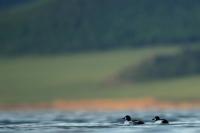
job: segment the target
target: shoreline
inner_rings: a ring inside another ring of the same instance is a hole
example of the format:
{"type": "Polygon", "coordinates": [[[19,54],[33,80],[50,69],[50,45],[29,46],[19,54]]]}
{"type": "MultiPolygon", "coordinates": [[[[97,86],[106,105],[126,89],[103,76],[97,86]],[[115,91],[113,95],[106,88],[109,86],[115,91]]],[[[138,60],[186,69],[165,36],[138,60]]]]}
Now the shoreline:
{"type": "Polygon", "coordinates": [[[162,110],[169,109],[200,109],[200,101],[176,102],[166,101],[162,101],[151,98],[144,98],[142,99],[124,99],[120,100],[106,99],[85,100],[68,100],[70,101],[64,100],[58,100],[51,102],[44,103],[24,104],[0,104],[0,110],[41,110],[50,109],[63,110],[67,110],[71,111],[76,110],[97,111],[102,111],[109,110],[113,111],[128,110],[139,110],[158,109],[162,110]]]}

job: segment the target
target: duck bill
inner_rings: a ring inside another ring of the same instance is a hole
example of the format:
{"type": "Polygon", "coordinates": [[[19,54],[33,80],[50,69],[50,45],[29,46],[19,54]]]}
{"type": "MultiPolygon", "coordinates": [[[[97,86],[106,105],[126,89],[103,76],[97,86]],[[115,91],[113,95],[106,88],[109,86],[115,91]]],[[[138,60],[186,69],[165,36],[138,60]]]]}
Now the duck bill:
{"type": "Polygon", "coordinates": [[[155,121],[155,118],[153,118],[152,121],[155,121]]]}
{"type": "Polygon", "coordinates": [[[121,118],[124,120],[125,120],[125,117],[121,118]]]}

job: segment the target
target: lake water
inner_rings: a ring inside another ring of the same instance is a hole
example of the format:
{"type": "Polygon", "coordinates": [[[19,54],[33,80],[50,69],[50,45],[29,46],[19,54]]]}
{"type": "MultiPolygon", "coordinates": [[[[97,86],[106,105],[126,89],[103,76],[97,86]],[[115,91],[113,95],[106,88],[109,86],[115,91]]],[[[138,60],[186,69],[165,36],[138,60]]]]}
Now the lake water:
{"type": "Polygon", "coordinates": [[[160,111],[156,110],[146,111],[124,111],[116,112],[108,111],[96,112],[76,111],[72,112],[66,111],[47,110],[43,111],[0,111],[0,132],[3,133],[85,133],[103,133],[107,132],[112,133],[142,133],[146,132],[153,133],[157,132],[176,133],[200,133],[200,110],[174,110],[160,111]],[[144,125],[130,126],[123,126],[121,118],[125,116],[127,114],[128,114],[135,118],[140,118],[146,122],[144,125]],[[151,120],[155,115],[159,115],[169,120],[171,124],[167,125],[160,125],[154,124],[151,120]]]}

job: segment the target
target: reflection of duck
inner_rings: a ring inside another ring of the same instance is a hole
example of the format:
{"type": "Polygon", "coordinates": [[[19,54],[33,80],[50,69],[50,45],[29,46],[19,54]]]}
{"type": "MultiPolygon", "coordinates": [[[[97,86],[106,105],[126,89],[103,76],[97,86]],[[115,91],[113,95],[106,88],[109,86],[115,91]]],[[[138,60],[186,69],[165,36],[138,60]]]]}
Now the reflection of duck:
{"type": "Polygon", "coordinates": [[[155,116],[152,120],[156,123],[161,124],[169,124],[168,120],[164,119],[160,119],[160,117],[159,116],[155,116]]]}
{"type": "Polygon", "coordinates": [[[124,125],[137,125],[144,124],[144,122],[140,120],[132,120],[130,116],[128,115],[127,115],[123,118],[122,118],[124,121],[124,125]]]}

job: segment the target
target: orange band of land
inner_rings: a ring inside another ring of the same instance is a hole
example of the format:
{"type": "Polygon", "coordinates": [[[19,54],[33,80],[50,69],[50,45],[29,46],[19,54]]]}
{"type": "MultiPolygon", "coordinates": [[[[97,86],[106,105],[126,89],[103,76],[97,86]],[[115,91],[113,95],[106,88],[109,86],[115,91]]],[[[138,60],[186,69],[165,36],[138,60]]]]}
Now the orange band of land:
{"type": "Polygon", "coordinates": [[[159,101],[152,98],[148,98],[144,99],[130,99],[118,100],[104,99],[90,100],[70,101],[63,100],[59,100],[52,102],[48,103],[28,104],[12,104],[7,105],[3,104],[0,105],[0,109],[5,110],[19,110],[23,109],[24,110],[29,109],[33,110],[40,109],[50,109],[69,110],[121,110],[140,109],[144,110],[147,109],[185,109],[200,108],[200,101],[186,102],[175,102],[159,101]]]}

